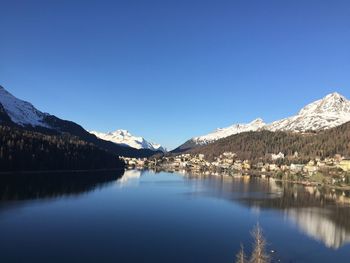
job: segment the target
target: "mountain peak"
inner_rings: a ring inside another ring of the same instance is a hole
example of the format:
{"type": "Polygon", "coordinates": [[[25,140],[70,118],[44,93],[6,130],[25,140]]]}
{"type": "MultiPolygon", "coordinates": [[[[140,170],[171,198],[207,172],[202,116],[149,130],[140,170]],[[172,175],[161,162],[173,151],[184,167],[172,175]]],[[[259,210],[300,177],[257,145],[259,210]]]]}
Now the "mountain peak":
{"type": "Polygon", "coordinates": [[[325,96],[324,99],[328,99],[332,98],[333,100],[333,98],[338,99],[345,99],[346,101],[345,97],[337,92],[332,92],[334,93],[331,93],[325,96]]]}
{"type": "Polygon", "coordinates": [[[340,94],[336,92],[335,92],[325,96],[325,97],[319,100],[309,104],[302,109],[299,113],[299,115],[304,115],[302,116],[309,115],[338,115],[340,116],[345,114],[346,115],[350,114],[350,101],[340,94]]]}
{"type": "Polygon", "coordinates": [[[38,110],[30,103],[19,99],[14,96],[4,88],[5,87],[0,86],[0,104],[1,104],[12,121],[17,124],[23,126],[29,125],[35,127],[35,126],[50,127],[44,123],[44,117],[48,115],[38,110]]]}
{"type": "Polygon", "coordinates": [[[326,103],[329,104],[333,105],[340,104],[345,104],[350,102],[346,99],[346,97],[336,92],[326,95],[323,99],[321,99],[325,105],[326,103]]]}
{"type": "Polygon", "coordinates": [[[113,135],[130,136],[131,136],[130,132],[127,130],[121,129],[116,130],[111,132],[108,132],[108,134],[113,135]]]}
{"type": "Polygon", "coordinates": [[[350,121],[350,101],[343,96],[336,92],[335,92],[325,96],[325,97],[321,99],[311,103],[302,108],[297,115],[274,122],[267,126],[267,130],[268,129],[272,131],[280,130],[287,131],[302,132],[311,130],[315,131],[329,129],[340,125],[346,122],[350,121]]]}
{"type": "Polygon", "coordinates": [[[264,124],[265,126],[265,123],[263,119],[262,118],[258,118],[256,119],[249,123],[250,124],[252,125],[256,124],[261,125],[259,124],[264,124]]]}
{"type": "Polygon", "coordinates": [[[119,129],[113,132],[104,133],[95,131],[90,131],[90,133],[104,140],[110,141],[115,143],[118,144],[138,149],[149,149],[155,151],[159,151],[166,152],[166,149],[159,144],[149,142],[142,137],[140,136],[134,136],[128,131],[124,129],[119,129]]]}
{"type": "Polygon", "coordinates": [[[251,131],[258,131],[263,129],[273,131],[283,131],[302,132],[312,130],[316,131],[323,130],[338,126],[346,122],[350,121],[350,101],[348,100],[342,95],[337,92],[333,92],[320,99],[309,104],[302,108],[297,115],[286,118],[267,124],[260,117],[246,124],[235,124],[225,128],[220,128],[204,136],[194,137],[185,143],[185,144],[193,146],[194,145],[204,145],[229,136],[239,133],[251,131]]]}

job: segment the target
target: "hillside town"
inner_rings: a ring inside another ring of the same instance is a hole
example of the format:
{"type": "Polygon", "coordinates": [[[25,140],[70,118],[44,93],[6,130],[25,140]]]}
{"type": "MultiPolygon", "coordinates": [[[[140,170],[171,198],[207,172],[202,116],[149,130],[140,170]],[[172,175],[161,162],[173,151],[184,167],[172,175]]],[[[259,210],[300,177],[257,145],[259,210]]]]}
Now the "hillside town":
{"type": "Polygon", "coordinates": [[[272,177],[277,179],[301,182],[307,184],[326,184],[344,186],[350,184],[350,159],[340,155],[323,159],[316,158],[310,160],[307,164],[295,163],[286,164],[283,161],[285,157],[283,153],[271,154],[270,162],[261,162],[253,163],[248,160],[240,160],[234,152],[225,152],[212,161],[208,161],[203,154],[192,155],[187,153],[174,156],[164,156],[156,158],[134,158],[122,157],[128,169],[153,169],[169,171],[185,171],[189,173],[197,173],[209,175],[217,175],[238,176],[243,175],[247,176],[272,177]]]}

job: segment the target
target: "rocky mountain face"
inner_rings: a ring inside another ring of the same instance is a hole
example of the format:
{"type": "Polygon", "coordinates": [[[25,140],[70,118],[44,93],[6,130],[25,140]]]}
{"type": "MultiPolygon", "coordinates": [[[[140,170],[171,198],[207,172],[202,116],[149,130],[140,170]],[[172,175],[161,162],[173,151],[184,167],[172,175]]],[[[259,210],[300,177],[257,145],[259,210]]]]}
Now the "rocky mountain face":
{"type": "Polygon", "coordinates": [[[288,131],[297,132],[314,131],[325,130],[331,128],[336,127],[346,122],[350,121],[350,101],[343,96],[337,93],[333,93],[328,95],[322,99],[309,104],[299,111],[297,115],[291,117],[276,121],[266,126],[265,129],[272,131],[288,131]]]}
{"type": "Polygon", "coordinates": [[[2,110],[8,117],[2,118],[1,117],[1,121],[10,121],[18,125],[23,126],[33,126],[31,127],[39,126],[49,128],[51,127],[46,123],[45,123],[44,119],[48,114],[43,113],[36,109],[33,105],[28,102],[19,99],[15,97],[2,87],[0,85],[0,102],[2,110]]]}
{"type": "Polygon", "coordinates": [[[173,151],[175,152],[179,152],[196,147],[212,143],[218,140],[232,135],[250,131],[258,131],[262,130],[275,131],[301,132],[326,130],[343,124],[350,121],[350,101],[338,93],[331,93],[323,98],[307,105],[299,111],[297,115],[275,121],[269,124],[265,124],[263,120],[259,118],[247,124],[237,124],[224,128],[220,128],[209,134],[202,136],[192,138],[173,151]]]}
{"type": "Polygon", "coordinates": [[[146,140],[142,137],[138,136],[133,136],[129,131],[120,129],[113,132],[104,133],[95,131],[90,131],[90,133],[104,140],[113,142],[117,144],[128,146],[137,149],[148,149],[153,151],[157,151],[166,152],[166,149],[159,144],[153,143],[146,140]]]}

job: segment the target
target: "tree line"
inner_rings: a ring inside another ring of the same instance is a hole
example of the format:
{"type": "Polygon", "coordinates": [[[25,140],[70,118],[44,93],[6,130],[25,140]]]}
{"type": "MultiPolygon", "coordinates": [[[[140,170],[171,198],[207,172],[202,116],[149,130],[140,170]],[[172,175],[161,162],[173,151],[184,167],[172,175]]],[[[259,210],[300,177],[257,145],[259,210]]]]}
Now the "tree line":
{"type": "Polygon", "coordinates": [[[0,171],[44,170],[75,170],[121,168],[125,165],[117,156],[90,143],[81,140],[77,137],[68,134],[56,135],[50,135],[18,128],[5,126],[0,126],[0,171]]]}

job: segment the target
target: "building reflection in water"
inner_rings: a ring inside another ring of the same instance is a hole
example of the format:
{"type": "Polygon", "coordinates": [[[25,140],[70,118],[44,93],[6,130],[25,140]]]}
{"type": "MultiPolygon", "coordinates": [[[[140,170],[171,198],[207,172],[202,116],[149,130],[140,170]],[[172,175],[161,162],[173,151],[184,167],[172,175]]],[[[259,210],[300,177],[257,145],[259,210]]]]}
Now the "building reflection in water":
{"type": "Polygon", "coordinates": [[[330,248],[337,249],[343,245],[350,242],[350,232],[348,226],[343,226],[332,219],[334,211],[326,209],[320,208],[300,208],[298,209],[287,209],[286,214],[287,218],[297,224],[300,230],[316,240],[320,241],[330,248]]]}
{"type": "Polygon", "coordinates": [[[127,184],[130,185],[130,183],[133,183],[137,185],[139,182],[139,180],[137,180],[141,177],[142,171],[140,170],[125,170],[124,174],[116,181],[117,185],[121,187],[127,184]]]}
{"type": "MultiPolygon", "coordinates": [[[[321,242],[329,248],[337,249],[350,241],[350,192],[279,182],[269,179],[254,178],[238,174],[234,176],[213,176],[206,174],[189,174],[185,172],[180,173],[176,172],[176,175],[182,175],[189,183],[192,195],[208,195],[236,202],[259,211],[270,209],[281,211],[289,222],[295,223],[301,231],[310,237],[321,242]]],[[[127,170],[123,175],[123,171],[88,172],[80,173],[51,173],[29,174],[18,174],[2,175],[0,186],[0,211],[6,209],[15,208],[23,203],[9,201],[41,199],[48,199],[65,196],[79,195],[117,181],[117,186],[122,187],[126,184],[131,185],[138,184],[143,171],[133,170],[127,170]]]]}

